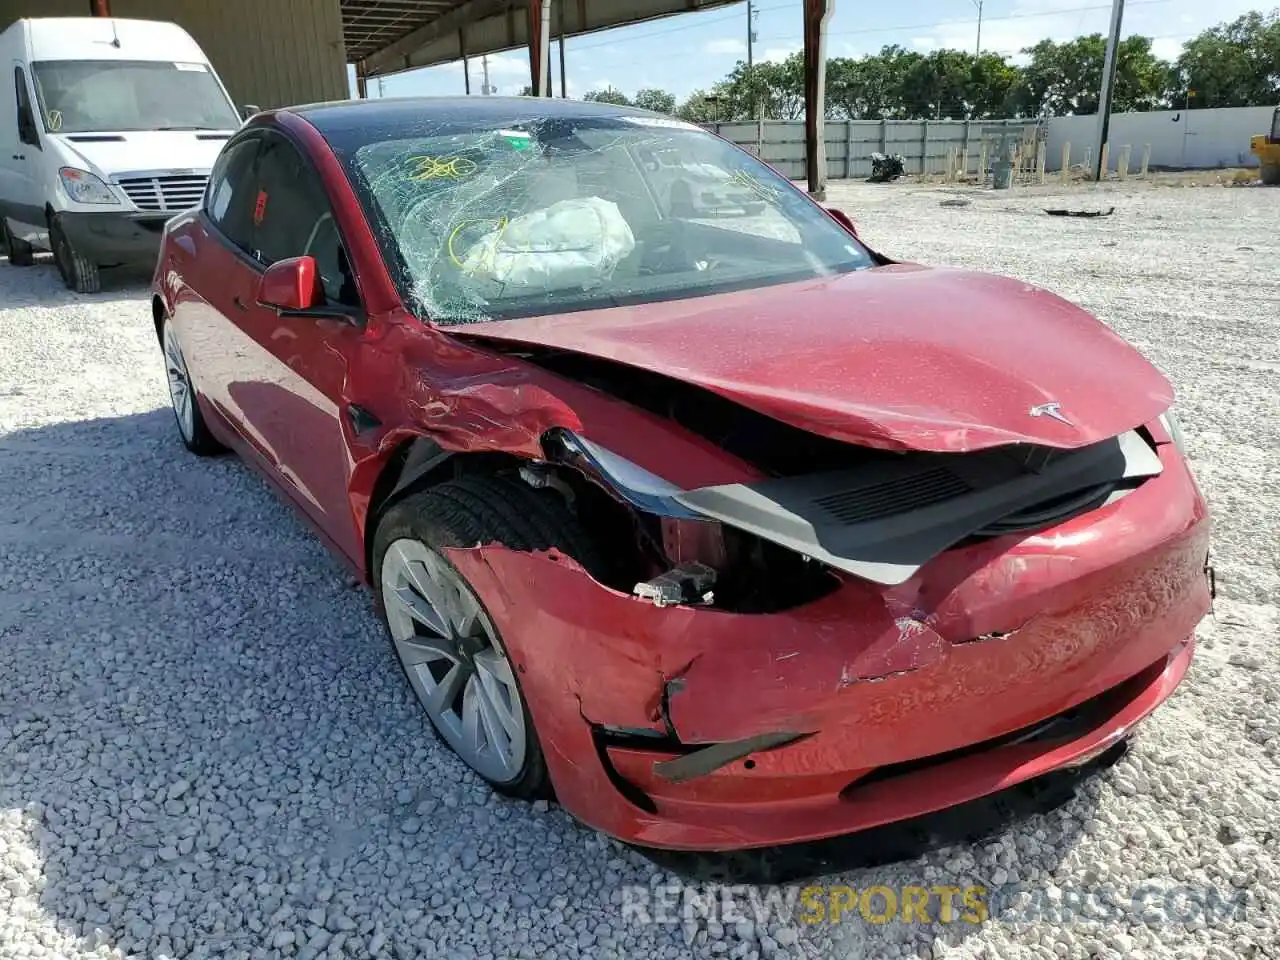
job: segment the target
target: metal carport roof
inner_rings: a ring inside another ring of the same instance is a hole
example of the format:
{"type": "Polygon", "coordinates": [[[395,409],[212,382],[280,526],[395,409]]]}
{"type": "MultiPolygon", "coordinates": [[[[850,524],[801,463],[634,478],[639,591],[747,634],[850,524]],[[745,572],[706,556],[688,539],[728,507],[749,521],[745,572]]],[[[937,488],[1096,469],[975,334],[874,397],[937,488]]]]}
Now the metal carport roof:
{"type": "MultiPolygon", "coordinates": [[[[362,64],[365,76],[374,76],[459,60],[464,56],[478,56],[525,45],[530,42],[530,6],[528,0],[340,0],[348,62],[362,64]]],[[[551,38],[569,37],[684,13],[725,6],[742,0],[571,0],[551,0],[550,27],[551,38]]]]}
{"type": "MultiPolygon", "coordinates": [[[[539,95],[549,93],[549,40],[561,38],[727,5],[738,0],[483,0],[339,0],[348,62],[355,63],[362,97],[368,77],[450,62],[526,45],[530,54],[532,89],[539,95]]],[[[826,163],[823,131],[826,27],[835,0],[798,0],[803,8],[806,117],[806,157],[810,191],[816,196],[825,196],[826,163]]]]}

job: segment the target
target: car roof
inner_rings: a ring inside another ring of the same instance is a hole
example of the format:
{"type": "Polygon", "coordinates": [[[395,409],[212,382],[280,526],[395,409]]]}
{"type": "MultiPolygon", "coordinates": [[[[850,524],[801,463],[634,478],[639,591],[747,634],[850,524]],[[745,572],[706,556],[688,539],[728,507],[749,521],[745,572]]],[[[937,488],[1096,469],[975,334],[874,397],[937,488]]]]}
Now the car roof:
{"type": "Polygon", "coordinates": [[[325,135],[342,133],[374,125],[396,127],[417,121],[459,122],[499,127],[537,119],[580,119],[660,115],[638,108],[559,98],[470,96],[455,97],[424,97],[337,101],[304,105],[286,108],[288,112],[300,115],[325,135]]]}

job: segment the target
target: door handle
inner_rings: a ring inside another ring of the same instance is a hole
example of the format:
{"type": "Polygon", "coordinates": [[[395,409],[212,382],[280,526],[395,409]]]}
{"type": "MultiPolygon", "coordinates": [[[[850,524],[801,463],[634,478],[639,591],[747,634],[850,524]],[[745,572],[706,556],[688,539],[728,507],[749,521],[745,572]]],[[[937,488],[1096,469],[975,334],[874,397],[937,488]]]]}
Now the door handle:
{"type": "Polygon", "coordinates": [[[25,160],[25,156],[20,154],[14,154],[11,159],[18,160],[25,160]]]}
{"type": "Polygon", "coordinates": [[[233,297],[233,305],[241,311],[247,311],[248,308],[245,302],[238,295],[233,297]]]}

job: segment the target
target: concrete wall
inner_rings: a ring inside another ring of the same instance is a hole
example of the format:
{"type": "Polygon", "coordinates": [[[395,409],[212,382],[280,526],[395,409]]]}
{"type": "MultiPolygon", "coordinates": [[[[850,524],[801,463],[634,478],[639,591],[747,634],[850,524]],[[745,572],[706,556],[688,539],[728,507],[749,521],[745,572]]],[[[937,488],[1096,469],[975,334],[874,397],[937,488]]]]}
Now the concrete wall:
{"type": "MultiPolygon", "coordinates": [[[[1113,114],[1109,139],[1112,170],[1122,146],[1132,146],[1132,169],[1136,169],[1145,146],[1151,144],[1151,163],[1153,167],[1186,168],[1254,167],[1259,159],[1249,152],[1250,137],[1270,130],[1273,107],[1251,107],[1113,114]]],[[[1086,147],[1092,146],[1096,137],[1097,117],[1092,115],[1056,118],[1049,122],[1048,151],[1053,170],[1059,165],[1063,144],[1070,142],[1072,163],[1084,163],[1086,147]]]]}
{"type": "MultiPolygon", "coordinates": [[[[202,47],[238,105],[252,103],[264,108],[333,99],[347,99],[348,91],[339,0],[111,0],[112,13],[118,17],[174,21],[186,29],[202,47]]],[[[0,30],[19,17],[87,16],[90,11],[90,0],[0,0],[0,30]]]]}
{"type": "MultiPolygon", "coordinates": [[[[1152,146],[1151,165],[1156,168],[1207,168],[1257,165],[1257,158],[1249,153],[1250,136],[1269,131],[1273,107],[1114,114],[1109,139],[1112,171],[1124,144],[1132,147],[1130,171],[1137,172],[1145,144],[1152,146]]],[[[992,127],[1007,126],[1015,130],[1028,130],[1035,125],[1023,121],[828,121],[825,126],[828,178],[865,178],[871,174],[871,152],[904,155],[907,173],[943,173],[949,150],[968,148],[968,172],[977,173],[981,140],[992,138],[992,127]]],[[[802,121],[767,121],[759,126],[752,122],[716,123],[707,126],[752,152],[757,153],[786,176],[801,179],[805,176],[804,126],[802,121]]],[[[1071,164],[1083,164],[1096,136],[1096,116],[1058,117],[1047,121],[1046,171],[1060,169],[1063,145],[1071,143],[1071,164]]]]}

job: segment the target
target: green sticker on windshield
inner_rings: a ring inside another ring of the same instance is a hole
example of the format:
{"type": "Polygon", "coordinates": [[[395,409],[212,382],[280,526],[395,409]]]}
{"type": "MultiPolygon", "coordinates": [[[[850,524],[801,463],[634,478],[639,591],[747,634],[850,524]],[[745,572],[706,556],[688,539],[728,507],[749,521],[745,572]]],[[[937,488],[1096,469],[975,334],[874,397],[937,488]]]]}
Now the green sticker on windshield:
{"type": "Polygon", "coordinates": [[[532,140],[530,135],[526,132],[514,130],[499,130],[498,135],[515,150],[521,151],[528,150],[532,145],[532,140]]]}

